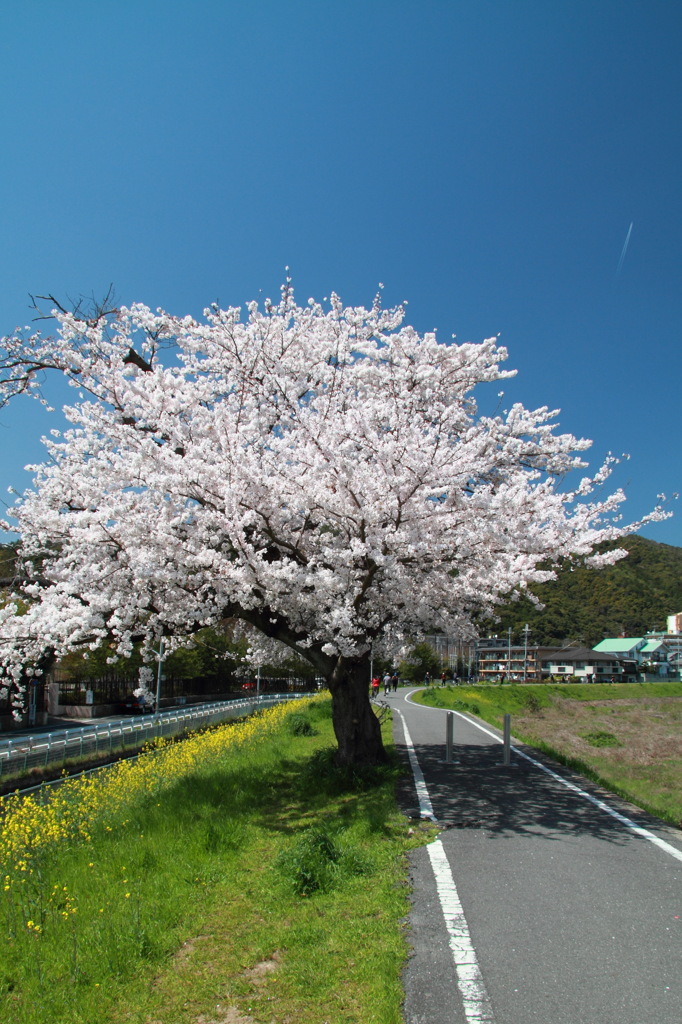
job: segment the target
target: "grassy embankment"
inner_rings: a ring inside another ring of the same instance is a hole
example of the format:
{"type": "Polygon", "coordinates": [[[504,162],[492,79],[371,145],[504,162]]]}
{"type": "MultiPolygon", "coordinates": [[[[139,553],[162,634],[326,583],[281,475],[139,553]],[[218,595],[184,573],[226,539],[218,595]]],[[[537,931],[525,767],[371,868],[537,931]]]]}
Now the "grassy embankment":
{"type": "Polygon", "coordinates": [[[472,713],[501,729],[504,713],[512,714],[511,727],[514,736],[557,759],[653,814],[682,828],[682,682],[636,684],[490,685],[434,687],[417,695],[415,699],[427,704],[472,713]]]}
{"type": "Polygon", "coordinates": [[[331,763],[332,737],[329,699],[317,698],[301,704],[280,706],[243,722],[232,723],[61,786],[43,806],[34,798],[5,800],[0,841],[3,884],[0,919],[5,941],[0,971],[0,1021],[15,1024],[210,1024],[246,1024],[276,1020],[337,1024],[397,1024],[401,1019],[400,971],[407,949],[400,922],[408,910],[403,853],[428,839],[428,828],[410,826],[394,809],[395,768],[369,778],[342,778],[331,763]]]}

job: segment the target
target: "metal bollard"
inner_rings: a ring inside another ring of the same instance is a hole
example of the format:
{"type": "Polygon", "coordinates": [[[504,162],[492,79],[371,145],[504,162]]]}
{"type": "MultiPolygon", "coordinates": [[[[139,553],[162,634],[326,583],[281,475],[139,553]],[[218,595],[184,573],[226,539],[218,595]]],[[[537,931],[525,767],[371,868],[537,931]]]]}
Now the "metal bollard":
{"type": "Polygon", "coordinates": [[[451,711],[446,712],[446,751],[445,764],[457,764],[460,762],[453,758],[454,740],[454,726],[455,714],[451,711]]]}
{"type": "Polygon", "coordinates": [[[507,713],[504,715],[503,736],[503,766],[510,766],[511,762],[510,751],[510,729],[511,715],[507,713]]]}

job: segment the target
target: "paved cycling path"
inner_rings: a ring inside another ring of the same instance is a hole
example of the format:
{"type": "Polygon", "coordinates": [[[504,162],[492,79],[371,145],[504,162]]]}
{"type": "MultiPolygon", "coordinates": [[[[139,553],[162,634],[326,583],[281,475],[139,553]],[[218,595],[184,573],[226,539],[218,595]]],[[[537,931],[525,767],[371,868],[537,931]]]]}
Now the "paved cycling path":
{"type": "Polygon", "coordinates": [[[446,712],[411,704],[407,688],[385,698],[394,709],[394,740],[417,774],[408,773],[400,798],[405,811],[415,818],[433,815],[443,829],[437,841],[411,854],[413,897],[410,919],[412,952],[405,975],[405,1024],[679,1024],[682,1020],[682,833],[609,796],[579,776],[548,761],[530,748],[518,745],[510,767],[504,767],[498,730],[455,714],[455,764],[445,765],[446,712]]]}

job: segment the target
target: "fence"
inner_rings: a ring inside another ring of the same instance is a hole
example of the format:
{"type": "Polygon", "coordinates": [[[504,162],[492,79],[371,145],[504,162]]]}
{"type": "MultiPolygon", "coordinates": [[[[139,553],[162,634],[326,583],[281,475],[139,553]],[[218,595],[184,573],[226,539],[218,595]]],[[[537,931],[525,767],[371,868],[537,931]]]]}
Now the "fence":
{"type": "Polygon", "coordinates": [[[132,720],[122,720],[35,734],[16,738],[0,739],[0,776],[24,772],[33,767],[42,766],[88,755],[107,754],[123,750],[135,750],[160,737],[174,735],[188,729],[197,729],[226,720],[245,716],[261,708],[285,701],[300,699],[305,694],[279,693],[248,697],[244,699],[203,704],[199,707],[163,712],[132,720]]]}

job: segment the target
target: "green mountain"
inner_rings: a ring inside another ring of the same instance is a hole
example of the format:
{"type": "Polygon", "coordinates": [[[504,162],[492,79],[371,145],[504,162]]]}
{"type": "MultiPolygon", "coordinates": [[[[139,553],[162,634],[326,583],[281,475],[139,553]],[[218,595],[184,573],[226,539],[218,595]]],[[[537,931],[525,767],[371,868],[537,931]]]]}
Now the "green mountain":
{"type": "Polygon", "coordinates": [[[498,622],[487,621],[480,624],[481,635],[505,635],[511,626],[513,642],[520,643],[524,623],[530,625],[529,642],[533,644],[561,645],[567,639],[580,641],[590,648],[606,637],[643,635],[647,631],[666,630],[667,616],[682,611],[682,548],[663,544],[634,535],[617,543],[601,545],[601,551],[620,546],[628,550],[628,556],[612,566],[602,569],[567,566],[559,569],[556,580],[537,586],[536,595],[545,607],[539,610],[526,598],[502,607],[498,622]]]}
{"type": "Polygon", "coordinates": [[[0,544],[0,589],[5,588],[10,588],[14,582],[15,574],[16,548],[16,544],[0,544]]]}

